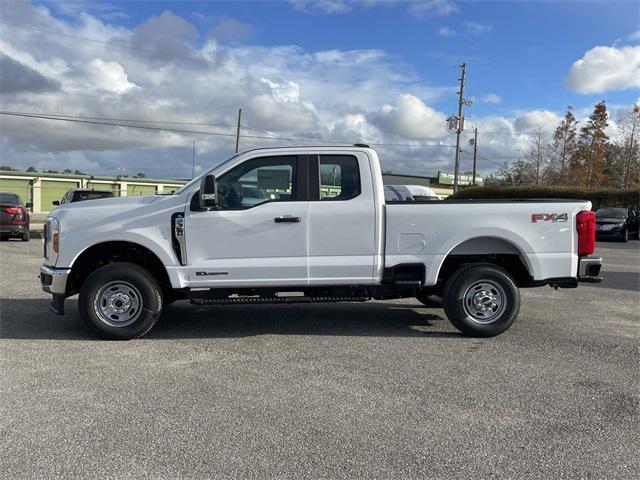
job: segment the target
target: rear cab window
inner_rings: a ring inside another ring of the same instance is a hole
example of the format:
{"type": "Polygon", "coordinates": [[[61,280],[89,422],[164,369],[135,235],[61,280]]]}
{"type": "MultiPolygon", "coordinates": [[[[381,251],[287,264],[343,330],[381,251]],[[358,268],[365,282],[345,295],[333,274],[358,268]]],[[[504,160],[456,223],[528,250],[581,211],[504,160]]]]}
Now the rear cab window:
{"type": "Polygon", "coordinates": [[[358,161],[356,157],[351,155],[320,155],[319,160],[319,201],[331,201],[350,200],[360,195],[361,191],[361,182],[358,161]]]}

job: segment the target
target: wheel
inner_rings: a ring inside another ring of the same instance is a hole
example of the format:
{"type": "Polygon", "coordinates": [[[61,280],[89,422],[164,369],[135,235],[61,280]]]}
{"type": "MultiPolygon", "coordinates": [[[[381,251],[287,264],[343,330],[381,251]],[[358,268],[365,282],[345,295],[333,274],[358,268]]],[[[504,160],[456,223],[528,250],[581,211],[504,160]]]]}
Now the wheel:
{"type": "Polygon", "coordinates": [[[416,299],[424,305],[429,308],[442,308],[443,304],[442,302],[442,298],[429,292],[425,290],[420,290],[416,296],[416,299]]]}
{"type": "Polygon", "coordinates": [[[445,285],[443,293],[444,310],[448,318],[455,327],[466,335],[477,337],[489,337],[497,335],[507,330],[513,323],[517,317],[520,306],[520,293],[512,276],[503,268],[490,264],[469,264],[462,266],[450,276],[445,285]]]}
{"type": "Polygon", "coordinates": [[[122,262],[106,265],[96,270],[86,279],[80,290],[78,304],[80,315],[87,325],[103,338],[107,339],[122,340],[142,337],[154,326],[161,314],[163,302],[162,297],[162,291],[157,281],[149,271],[135,264],[122,262]]]}
{"type": "Polygon", "coordinates": [[[21,240],[21,241],[25,242],[30,240],[30,232],[28,231],[22,235],[21,240]]]}
{"type": "Polygon", "coordinates": [[[629,237],[628,229],[624,228],[621,232],[620,237],[620,241],[624,243],[628,241],[629,237]]]}

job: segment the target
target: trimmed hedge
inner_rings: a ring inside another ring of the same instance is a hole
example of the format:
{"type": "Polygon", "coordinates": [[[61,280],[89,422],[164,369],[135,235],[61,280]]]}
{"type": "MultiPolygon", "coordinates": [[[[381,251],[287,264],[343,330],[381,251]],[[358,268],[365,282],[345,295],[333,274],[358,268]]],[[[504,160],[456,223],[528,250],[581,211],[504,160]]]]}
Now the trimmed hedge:
{"type": "Polygon", "coordinates": [[[589,189],[578,187],[556,186],[497,186],[491,185],[489,186],[478,186],[461,189],[458,193],[447,198],[458,199],[489,199],[564,198],[588,200],[592,202],[594,210],[604,207],[633,207],[636,211],[640,211],[640,188],[616,189],[589,189]]]}

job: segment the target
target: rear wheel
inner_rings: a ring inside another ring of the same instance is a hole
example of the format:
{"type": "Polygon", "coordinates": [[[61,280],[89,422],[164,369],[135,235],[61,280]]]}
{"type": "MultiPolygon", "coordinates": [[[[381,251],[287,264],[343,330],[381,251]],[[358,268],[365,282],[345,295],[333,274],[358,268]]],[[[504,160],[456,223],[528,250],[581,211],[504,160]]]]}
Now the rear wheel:
{"type": "Polygon", "coordinates": [[[453,325],[464,334],[477,337],[489,337],[497,335],[507,330],[513,323],[517,317],[520,306],[520,293],[513,278],[506,270],[491,264],[471,264],[462,266],[450,276],[444,287],[443,300],[445,313],[453,325]]]}
{"type": "Polygon", "coordinates": [[[142,337],[154,326],[162,312],[162,291],[157,281],[149,271],[135,264],[122,262],[110,264],[99,268],[88,277],[80,289],[78,304],[81,317],[101,338],[122,340],[142,337]]]}
{"type": "Polygon", "coordinates": [[[30,239],[30,233],[28,230],[27,232],[23,233],[21,239],[24,243],[24,241],[29,241],[30,239]]]}

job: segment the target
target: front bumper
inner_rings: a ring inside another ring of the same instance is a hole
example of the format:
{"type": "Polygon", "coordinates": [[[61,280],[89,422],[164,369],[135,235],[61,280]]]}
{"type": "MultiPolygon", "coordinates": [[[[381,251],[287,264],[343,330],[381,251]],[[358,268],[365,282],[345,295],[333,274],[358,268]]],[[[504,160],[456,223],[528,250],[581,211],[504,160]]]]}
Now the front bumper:
{"type": "Polygon", "coordinates": [[[42,289],[46,292],[56,295],[63,295],[66,293],[67,279],[72,269],[57,268],[49,267],[43,265],[40,270],[40,277],[42,289]]]}
{"type": "Polygon", "coordinates": [[[602,282],[603,278],[599,276],[602,265],[602,257],[583,257],[579,259],[578,274],[578,281],[580,282],[597,283],[602,282]]]}

